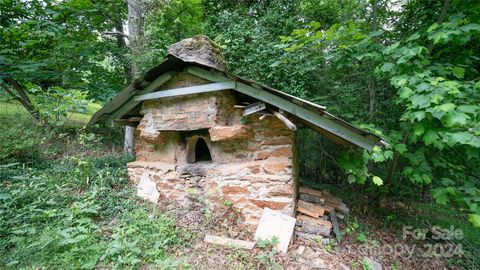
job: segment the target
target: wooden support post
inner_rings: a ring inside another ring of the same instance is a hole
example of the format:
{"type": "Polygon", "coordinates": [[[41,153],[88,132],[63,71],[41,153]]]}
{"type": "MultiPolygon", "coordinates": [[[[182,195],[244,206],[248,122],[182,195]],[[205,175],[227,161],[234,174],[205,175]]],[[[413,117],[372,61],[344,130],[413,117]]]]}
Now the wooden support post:
{"type": "Polygon", "coordinates": [[[333,209],[330,213],[331,223],[332,221],[333,226],[333,230],[336,236],[338,242],[339,244],[342,238],[342,237],[340,233],[339,226],[337,218],[335,209],[333,209]]]}
{"type": "Polygon", "coordinates": [[[133,154],[134,152],[134,137],[135,127],[129,126],[125,126],[124,131],[125,129],[124,146],[124,152],[129,154],[133,154]]]}
{"type": "Polygon", "coordinates": [[[289,129],[294,131],[297,130],[296,126],[287,118],[283,115],[278,112],[274,111],[275,110],[270,110],[274,115],[286,125],[289,129]]]}

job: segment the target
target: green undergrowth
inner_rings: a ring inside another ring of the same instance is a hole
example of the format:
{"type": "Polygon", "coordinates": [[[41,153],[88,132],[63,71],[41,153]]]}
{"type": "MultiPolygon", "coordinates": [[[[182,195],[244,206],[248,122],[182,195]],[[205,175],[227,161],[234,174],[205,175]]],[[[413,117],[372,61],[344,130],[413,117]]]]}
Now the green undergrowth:
{"type": "Polygon", "coordinates": [[[154,269],[166,269],[184,266],[183,262],[167,255],[180,245],[182,232],[176,228],[173,219],[160,213],[151,205],[137,199],[134,192],[127,182],[125,164],[133,158],[129,156],[108,155],[103,157],[87,158],[65,158],[34,166],[16,165],[0,167],[0,269],[137,269],[143,267],[154,269]]]}
{"type": "Polygon", "coordinates": [[[115,129],[107,127],[99,129],[94,133],[81,129],[64,125],[59,126],[43,124],[22,118],[16,119],[9,116],[7,122],[3,123],[4,128],[0,128],[0,165],[11,164],[9,163],[43,164],[45,161],[62,159],[66,157],[77,156],[100,156],[109,153],[117,153],[121,151],[122,142],[121,129],[115,129]]]}
{"type": "MultiPolygon", "coordinates": [[[[12,119],[26,121],[32,121],[33,119],[27,111],[23,106],[17,103],[11,101],[7,101],[4,97],[0,96],[0,122],[11,122],[12,119]]],[[[91,117],[95,112],[101,108],[101,105],[94,103],[88,103],[86,108],[84,112],[71,112],[67,113],[65,122],[64,126],[72,128],[82,128],[87,124],[91,117]]]]}

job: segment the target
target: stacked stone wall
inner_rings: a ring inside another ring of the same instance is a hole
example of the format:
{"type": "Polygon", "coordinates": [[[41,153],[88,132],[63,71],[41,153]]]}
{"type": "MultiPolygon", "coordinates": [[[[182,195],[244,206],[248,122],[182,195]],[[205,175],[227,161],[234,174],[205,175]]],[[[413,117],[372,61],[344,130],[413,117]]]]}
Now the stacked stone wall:
{"type": "MultiPolygon", "coordinates": [[[[144,102],[142,109],[144,115],[136,131],[136,161],[128,164],[128,172],[132,182],[136,184],[146,171],[160,193],[160,199],[174,200],[187,204],[195,197],[200,197],[212,207],[228,201],[241,212],[247,225],[255,227],[265,206],[292,215],[294,206],[295,188],[293,173],[293,132],[286,128],[284,124],[274,116],[268,116],[261,121],[256,113],[242,119],[242,109],[233,108],[238,101],[235,91],[228,90],[153,101],[144,102]],[[192,163],[196,141],[200,138],[204,139],[211,153],[212,162],[200,162],[192,163]]],[[[190,86],[205,83],[181,73],[177,79],[181,82],[171,82],[166,88],[190,86]]]]}

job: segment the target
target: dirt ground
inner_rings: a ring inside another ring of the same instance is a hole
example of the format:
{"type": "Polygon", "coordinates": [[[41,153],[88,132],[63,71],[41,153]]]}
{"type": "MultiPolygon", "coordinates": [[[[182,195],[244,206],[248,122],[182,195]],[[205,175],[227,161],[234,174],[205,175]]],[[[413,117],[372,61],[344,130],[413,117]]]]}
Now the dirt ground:
{"type": "MultiPolygon", "coordinates": [[[[337,243],[334,237],[314,240],[296,239],[290,245],[287,254],[282,254],[271,252],[271,248],[263,248],[256,247],[252,250],[246,250],[209,245],[203,242],[204,234],[209,234],[243,240],[252,241],[254,233],[241,225],[241,217],[233,208],[226,206],[211,212],[201,202],[192,202],[191,207],[182,207],[173,203],[169,202],[159,205],[160,210],[175,217],[177,225],[186,230],[188,239],[172,256],[183,258],[195,269],[223,270],[230,269],[337,269],[345,270],[350,269],[370,269],[363,264],[366,257],[380,263],[383,269],[456,269],[447,267],[445,259],[428,256],[427,248],[402,239],[400,231],[389,231],[384,228],[376,230],[382,224],[369,223],[370,231],[375,232],[368,238],[376,240],[363,243],[358,241],[356,234],[345,234],[340,244],[337,243]]],[[[348,231],[349,224],[344,220],[339,220],[342,233],[348,231]]],[[[355,211],[349,215],[355,215],[355,211]]]]}

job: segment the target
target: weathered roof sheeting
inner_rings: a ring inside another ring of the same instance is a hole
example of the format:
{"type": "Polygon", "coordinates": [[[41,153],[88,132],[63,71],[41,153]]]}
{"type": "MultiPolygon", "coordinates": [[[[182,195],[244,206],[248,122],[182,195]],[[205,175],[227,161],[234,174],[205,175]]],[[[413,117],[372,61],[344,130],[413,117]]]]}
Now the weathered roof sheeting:
{"type": "Polygon", "coordinates": [[[296,97],[248,79],[243,78],[219,69],[196,62],[190,62],[187,60],[183,60],[173,55],[168,55],[166,59],[160,64],[147,72],[142,76],[129,85],[112,100],[93,115],[87,126],[90,127],[103,120],[115,120],[120,119],[133,110],[137,111],[141,101],[135,101],[134,96],[150,93],[158,89],[158,87],[167,81],[177,72],[181,72],[186,68],[191,73],[198,76],[200,75],[214,82],[233,81],[237,82],[237,87],[234,89],[255,99],[261,100],[273,106],[283,109],[292,115],[296,120],[303,123],[338,143],[352,143],[367,149],[371,150],[374,145],[378,145],[382,146],[386,144],[381,138],[374,134],[359,128],[327,112],[324,107],[306,100],[296,97]],[[263,100],[259,97],[263,95],[263,100]]]}

